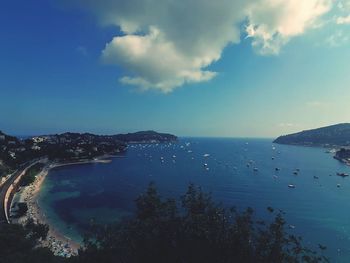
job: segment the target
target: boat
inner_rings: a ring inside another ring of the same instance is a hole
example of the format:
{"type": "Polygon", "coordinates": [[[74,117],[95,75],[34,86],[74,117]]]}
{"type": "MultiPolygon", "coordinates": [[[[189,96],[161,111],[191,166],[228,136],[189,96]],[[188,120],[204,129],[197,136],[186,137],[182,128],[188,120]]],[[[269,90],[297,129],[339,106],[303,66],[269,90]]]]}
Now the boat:
{"type": "Polygon", "coordinates": [[[338,176],[345,177],[349,176],[349,174],[345,173],[337,173],[338,176]]]}
{"type": "Polygon", "coordinates": [[[203,157],[209,157],[211,155],[209,154],[204,154],[203,157]]]}
{"type": "Polygon", "coordinates": [[[337,184],[337,186],[339,189],[341,185],[339,184],[337,184]]]}
{"type": "Polygon", "coordinates": [[[258,171],[258,168],[255,168],[252,170],[257,171],[258,171]]]}
{"type": "Polygon", "coordinates": [[[293,184],[289,184],[288,187],[291,188],[295,188],[295,185],[293,184]]]}
{"type": "Polygon", "coordinates": [[[275,171],[280,171],[280,168],[275,168],[275,171]]]}
{"type": "Polygon", "coordinates": [[[295,226],[293,225],[289,225],[290,230],[291,229],[295,229],[295,226]]]}
{"type": "Polygon", "coordinates": [[[319,177],[317,176],[313,176],[314,179],[319,179],[319,177]]]}
{"type": "Polygon", "coordinates": [[[298,172],[296,171],[293,172],[294,175],[298,175],[298,172]]]}

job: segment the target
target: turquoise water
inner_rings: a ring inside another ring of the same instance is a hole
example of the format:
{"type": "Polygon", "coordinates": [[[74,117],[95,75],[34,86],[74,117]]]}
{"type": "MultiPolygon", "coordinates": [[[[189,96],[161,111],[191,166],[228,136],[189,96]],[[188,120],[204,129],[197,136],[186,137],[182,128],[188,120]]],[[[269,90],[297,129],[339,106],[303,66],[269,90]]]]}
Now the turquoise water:
{"type": "Polygon", "coordinates": [[[150,181],[154,181],[163,196],[177,197],[185,192],[187,185],[192,182],[200,186],[206,191],[211,192],[216,200],[228,206],[235,206],[243,209],[248,206],[253,207],[259,216],[264,217],[267,206],[284,210],[288,223],[295,226],[294,233],[303,236],[305,243],[315,247],[320,243],[328,247],[327,254],[332,257],[332,262],[350,262],[350,178],[343,178],[336,176],[336,172],[350,172],[350,168],[333,159],[331,155],[324,153],[326,149],[279,145],[273,145],[270,139],[211,139],[183,138],[178,143],[169,145],[135,145],[130,147],[125,155],[117,158],[108,164],[88,164],[63,167],[52,170],[45,181],[40,195],[39,202],[50,222],[67,236],[81,241],[81,235],[91,222],[106,223],[117,221],[132,214],[134,210],[134,200],[140,192],[144,191],[150,181]],[[288,188],[289,183],[296,185],[294,189],[288,188]],[[296,169],[301,169],[297,176],[293,174],[296,169]],[[281,171],[274,171],[277,166],[281,171]],[[259,171],[254,171],[255,166],[259,171]],[[209,169],[205,169],[205,163],[209,169]],[[342,185],[338,189],[337,184],[342,185]]]}

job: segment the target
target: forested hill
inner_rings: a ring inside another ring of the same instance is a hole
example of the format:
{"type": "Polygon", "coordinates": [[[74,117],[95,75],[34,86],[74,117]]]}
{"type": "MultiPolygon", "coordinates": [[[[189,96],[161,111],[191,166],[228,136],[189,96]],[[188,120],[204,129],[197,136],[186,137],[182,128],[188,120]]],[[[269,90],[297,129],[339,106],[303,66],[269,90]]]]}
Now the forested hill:
{"type": "Polygon", "coordinates": [[[276,139],[273,143],[286,144],[296,145],[313,146],[350,146],[350,123],[341,123],[343,124],[338,124],[320,128],[316,129],[308,130],[288,135],[281,136],[276,139]]]}
{"type": "Polygon", "coordinates": [[[131,142],[158,142],[175,141],[178,139],[175,135],[163,133],[159,133],[154,131],[141,131],[139,132],[131,133],[114,135],[113,137],[121,141],[130,143],[131,142]]]}

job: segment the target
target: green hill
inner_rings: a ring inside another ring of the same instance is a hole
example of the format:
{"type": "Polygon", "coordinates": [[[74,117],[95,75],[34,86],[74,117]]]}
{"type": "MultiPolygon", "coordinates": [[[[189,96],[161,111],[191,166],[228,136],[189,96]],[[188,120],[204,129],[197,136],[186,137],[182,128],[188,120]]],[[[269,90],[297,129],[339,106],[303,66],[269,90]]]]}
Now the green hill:
{"type": "Polygon", "coordinates": [[[292,134],[281,136],[276,139],[273,143],[284,144],[296,145],[313,146],[350,146],[350,123],[341,123],[343,124],[338,124],[320,128],[309,130],[304,131],[292,134]]]}

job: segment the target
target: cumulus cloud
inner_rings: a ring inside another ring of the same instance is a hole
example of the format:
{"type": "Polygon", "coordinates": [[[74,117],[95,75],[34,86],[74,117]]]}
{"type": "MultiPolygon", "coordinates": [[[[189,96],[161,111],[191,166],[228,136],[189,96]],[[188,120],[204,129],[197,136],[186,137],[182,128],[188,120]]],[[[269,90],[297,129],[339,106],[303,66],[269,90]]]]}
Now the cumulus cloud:
{"type": "Polygon", "coordinates": [[[106,63],[119,65],[128,71],[127,75],[119,79],[124,84],[137,86],[144,90],[155,89],[164,92],[169,92],[186,83],[204,82],[213,78],[217,73],[207,68],[221,58],[224,48],[231,44],[239,44],[242,35],[250,39],[254,48],[259,54],[279,54],[281,47],[293,37],[300,35],[317,24],[317,20],[331,9],[332,0],[199,0],[165,0],[161,1],[153,0],[70,0],[95,13],[102,25],[113,25],[119,27],[122,33],[114,38],[107,44],[102,52],[102,60],[106,63]]]}
{"type": "Polygon", "coordinates": [[[248,11],[249,24],[246,29],[247,37],[253,37],[252,45],[262,54],[277,54],[280,52],[280,48],[290,40],[290,38],[303,34],[308,29],[318,25],[317,20],[320,16],[326,13],[331,9],[332,3],[331,1],[309,0],[305,1],[285,0],[267,0],[263,1],[259,1],[249,6],[248,11]]]}
{"type": "Polygon", "coordinates": [[[149,34],[143,35],[130,35],[114,37],[112,41],[108,43],[102,53],[103,62],[114,64],[121,64],[137,76],[133,77],[126,76],[120,79],[122,83],[141,87],[143,89],[147,89],[154,88],[162,90],[164,92],[169,92],[175,87],[180,86],[185,82],[199,82],[209,80],[215,76],[214,72],[203,70],[200,67],[208,65],[209,62],[216,58],[203,55],[196,58],[190,56],[186,56],[183,52],[179,52],[173,42],[167,40],[157,28],[151,26],[149,34]]]}

